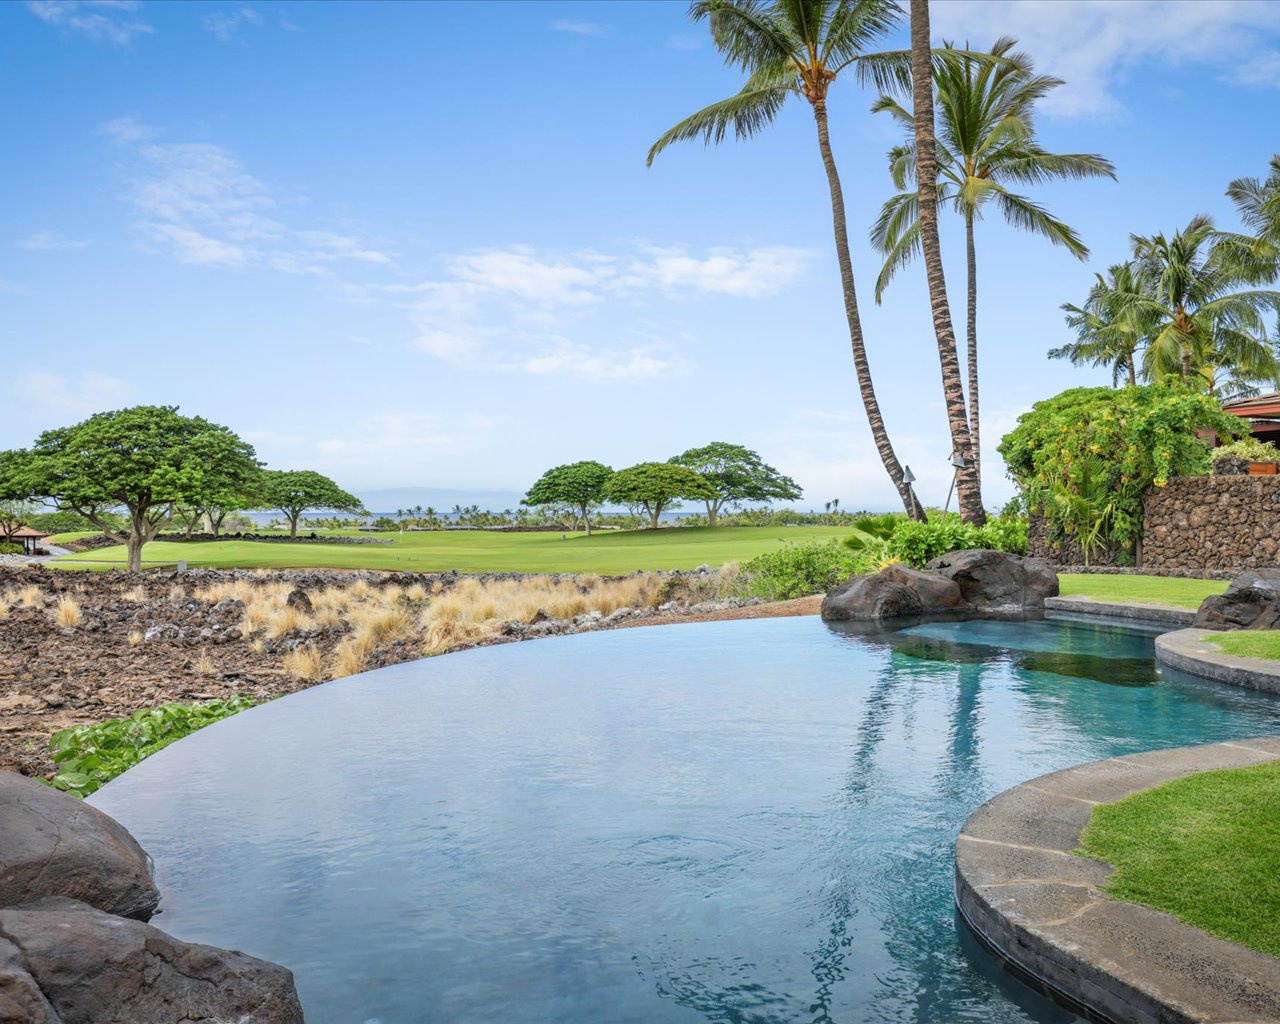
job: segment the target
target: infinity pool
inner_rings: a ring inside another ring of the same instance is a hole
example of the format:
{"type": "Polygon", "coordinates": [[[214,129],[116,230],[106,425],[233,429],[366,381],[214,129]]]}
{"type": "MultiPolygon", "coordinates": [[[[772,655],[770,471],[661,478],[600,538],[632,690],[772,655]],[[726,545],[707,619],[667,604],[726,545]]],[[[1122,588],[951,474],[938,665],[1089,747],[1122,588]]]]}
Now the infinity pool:
{"type": "Polygon", "coordinates": [[[1149,637],[1090,626],[983,622],[931,624],[870,640],[801,618],[624,630],[494,647],[393,667],[305,691],[212,726],[156,755],[100,791],[91,801],[126,824],[155,858],[165,911],[155,922],[184,938],[247,950],[293,968],[310,1024],[773,1022],[1065,1022],[1075,1020],[1004,975],[957,926],[952,899],[952,843],[962,822],[980,802],[1023,779],[1077,763],[1154,748],[1280,733],[1280,698],[1153,673],[1149,637]]]}

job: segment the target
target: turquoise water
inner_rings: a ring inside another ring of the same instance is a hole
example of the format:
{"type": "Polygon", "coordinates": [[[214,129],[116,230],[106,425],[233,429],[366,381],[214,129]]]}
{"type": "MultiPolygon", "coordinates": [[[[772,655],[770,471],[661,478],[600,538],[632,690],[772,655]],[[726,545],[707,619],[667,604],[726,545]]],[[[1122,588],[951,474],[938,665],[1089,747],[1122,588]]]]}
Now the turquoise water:
{"type": "Polygon", "coordinates": [[[932,624],[871,640],[840,632],[810,617],[623,630],[496,647],[408,664],[314,688],[215,725],[156,755],[99,792],[92,801],[125,823],[155,858],[165,904],[157,924],[185,938],[248,950],[293,968],[310,1024],[703,1022],[1066,1022],[1074,1019],[1001,973],[957,926],[952,899],[952,842],[963,820],[985,799],[1026,778],[1085,761],[1159,747],[1280,733],[1280,699],[1153,673],[1148,636],[1079,625],[980,622],[932,624]]]}

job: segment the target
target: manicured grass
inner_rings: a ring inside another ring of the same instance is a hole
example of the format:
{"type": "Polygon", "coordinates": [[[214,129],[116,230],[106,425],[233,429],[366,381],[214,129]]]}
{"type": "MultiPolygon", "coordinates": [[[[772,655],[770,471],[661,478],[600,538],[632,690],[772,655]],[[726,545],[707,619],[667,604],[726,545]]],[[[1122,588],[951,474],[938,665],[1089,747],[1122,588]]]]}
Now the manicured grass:
{"type": "Polygon", "coordinates": [[[1228,585],[1226,581],[1219,581],[1133,575],[1062,574],[1059,578],[1061,594],[1082,596],[1101,601],[1121,603],[1156,604],[1196,610],[1205,597],[1222,593],[1228,585]]]}
{"type": "Polygon", "coordinates": [[[1078,853],[1110,862],[1117,870],[1105,888],[1108,896],[1161,909],[1200,929],[1274,956],[1280,956],[1280,821],[1280,762],[1195,774],[1096,808],[1082,838],[1078,853]]]}
{"type": "MultiPolygon", "coordinates": [[[[335,532],[391,539],[391,544],[296,544],[235,541],[148,544],[143,551],[145,565],[171,565],[183,558],[190,567],[247,568],[363,568],[384,570],[481,572],[486,571],[628,573],[635,570],[686,569],[745,560],[786,543],[808,543],[848,537],[853,531],[850,527],[683,527],[656,530],[596,532],[589,539],[581,534],[462,531],[425,531],[400,534],[359,534],[352,530],[335,532]]],[[[101,568],[124,564],[125,552],[121,546],[80,553],[50,564],[66,568],[101,568]]]]}
{"type": "Polygon", "coordinates": [[[1240,630],[1222,634],[1221,636],[1211,638],[1210,642],[1218,646],[1224,653],[1241,657],[1280,660],[1280,630],[1240,630]]]}

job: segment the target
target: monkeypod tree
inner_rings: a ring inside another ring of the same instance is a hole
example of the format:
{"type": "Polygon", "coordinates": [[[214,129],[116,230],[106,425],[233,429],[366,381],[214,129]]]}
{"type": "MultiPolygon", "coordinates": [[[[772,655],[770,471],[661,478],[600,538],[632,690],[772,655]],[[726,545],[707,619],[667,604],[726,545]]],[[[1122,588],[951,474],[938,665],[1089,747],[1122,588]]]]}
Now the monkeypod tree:
{"type": "Polygon", "coordinates": [[[338,487],[334,481],[318,472],[307,470],[268,470],[263,473],[260,488],[262,507],[280,511],[290,523],[290,539],[296,539],[298,522],[304,512],[325,510],[357,515],[367,514],[359,499],[338,487]]]}
{"type": "Polygon", "coordinates": [[[139,406],[112,412],[99,413],[78,424],[43,432],[30,449],[0,453],[0,496],[41,499],[58,509],[82,516],[110,538],[127,546],[129,571],[141,571],[143,546],[172,520],[176,505],[198,505],[210,494],[237,487],[252,479],[260,471],[253,447],[227,428],[197,417],[182,416],[174,406],[139,406]],[[127,528],[121,529],[113,511],[125,509],[127,528]]]}
{"type": "Polygon", "coordinates": [[[719,442],[713,442],[705,446],[689,450],[669,460],[673,464],[684,466],[700,474],[713,488],[714,496],[705,499],[709,525],[716,526],[720,510],[727,505],[735,505],[745,501],[766,502],[776,500],[795,500],[802,496],[802,490],[794,481],[763,461],[757,453],[742,446],[719,442]]]}
{"type": "Polygon", "coordinates": [[[605,489],[605,498],[628,507],[642,510],[649,519],[651,529],[657,529],[662,512],[679,506],[679,499],[714,499],[715,489],[703,476],[689,468],[671,463],[657,463],[651,462],[636,465],[619,471],[610,478],[605,489]]]}
{"type": "Polygon", "coordinates": [[[583,461],[552,468],[545,472],[522,499],[521,504],[527,506],[557,506],[569,508],[583,522],[587,537],[591,534],[590,513],[604,502],[606,484],[613,475],[612,468],[596,461],[583,461]]]}
{"type": "Polygon", "coordinates": [[[38,506],[31,502],[19,499],[0,499],[0,543],[7,544],[12,542],[16,533],[25,526],[29,525],[31,519],[38,511],[38,506]]]}

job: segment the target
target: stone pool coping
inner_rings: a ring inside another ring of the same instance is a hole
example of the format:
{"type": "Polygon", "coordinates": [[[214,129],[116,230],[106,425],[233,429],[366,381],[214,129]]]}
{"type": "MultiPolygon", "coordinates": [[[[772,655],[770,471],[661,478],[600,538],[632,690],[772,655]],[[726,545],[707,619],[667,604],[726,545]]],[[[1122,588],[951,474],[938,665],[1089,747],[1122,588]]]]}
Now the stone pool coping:
{"type": "Polygon", "coordinates": [[[1155,641],[1156,660],[1177,670],[1216,681],[1246,688],[1280,693],[1280,662],[1228,654],[1209,642],[1210,638],[1226,636],[1222,631],[1188,628],[1159,635],[1155,641]]]}
{"type": "Polygon", "coordinates": [[[1081,596],[1072,595],[1045,598],[1046,617],[1051,619],[1063,613],[1106,619],[1120,619],[1176,627],[1190,626],[1196,617],[1196,611],[1167,605],[1136,603],[1104,602],[1081,596]]]}
{"type": "Polygon", "coordinates": [[[1087,764],[1036,778],[1003,792],[979,808],[964,825],[956,841],[956,901],[960,914],[979,939],[1023,980],[1089,1018],[1109,1024],[1273,1024],[1280,1021],[1280,960],[1210,935],[1157,910],[1107,898],[1099,889],[1113,870],[1106,862],[1071,856],[1095,806],[1192,773],[1280,760],[1280,736],[1135,754],[1087,764]]]}

